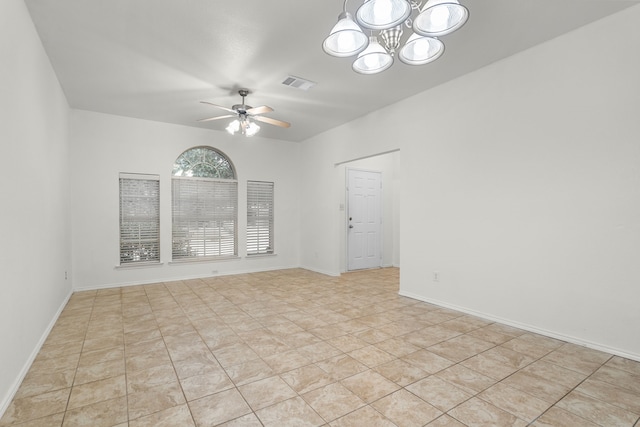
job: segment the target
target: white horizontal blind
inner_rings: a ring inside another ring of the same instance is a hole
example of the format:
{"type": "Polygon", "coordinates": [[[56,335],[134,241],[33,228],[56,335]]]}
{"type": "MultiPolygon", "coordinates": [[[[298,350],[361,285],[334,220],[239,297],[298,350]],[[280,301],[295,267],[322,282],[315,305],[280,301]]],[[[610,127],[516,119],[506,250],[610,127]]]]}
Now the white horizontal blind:
{"type": "Polygon", "coordinates": [[[270,254],[274,253],[274,182],[248,181],[247,186],[247,255],[270,254]]]}
{"type": "Polygon", "coordinates": [[[145,262],[160,262],[160,256],[159,175],[120,174],[119,182],[120,190],[120,265],[125,264],[145,262]]]}
{"type": "Polygon", "coordinates": [[[223,180],[203,178],[190,178],[174,177],[172,181],[172,204],[173,218],[172,255],[174,260],[187,259],[195,259],[205,257],[221,257],[237,255],[237,182],[233,180],[223,180]]]}

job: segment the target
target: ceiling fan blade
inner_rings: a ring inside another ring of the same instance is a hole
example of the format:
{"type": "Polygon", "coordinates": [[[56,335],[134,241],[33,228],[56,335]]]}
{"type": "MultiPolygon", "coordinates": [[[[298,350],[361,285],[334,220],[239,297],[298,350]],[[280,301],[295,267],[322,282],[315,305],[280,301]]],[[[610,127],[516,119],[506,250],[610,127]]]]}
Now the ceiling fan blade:
{"type": "Polygon", "coordinates": [[[268,113],[273,111],[272,107],[266,106],[260,106],[258,107],[254,107],[247,110],[247,113],[252,115],[268,113]]]}
{"type": "Polygon", "coordinates": [[[210,105],[215,107],[232,113],[236,113],[236,111],[232,109],[222,106],[205,101],[200,101],[201,103],[210,105]]]}
{"type": "Polygon", "coordinates": [[[197,120],[198,122],[202,122],[211,121],[222,119],[236,117],[236,115],[222,115],[224,116],[220,116],[202,119],[197,120]]]}
{"type": "Polygon", "coordinates": [[[255,120],[273,125],[282,127],[287,128],[291,126],[290,123],[275,119],[267,117],[261,116],[253,116],[252,118],[255,120]]]}

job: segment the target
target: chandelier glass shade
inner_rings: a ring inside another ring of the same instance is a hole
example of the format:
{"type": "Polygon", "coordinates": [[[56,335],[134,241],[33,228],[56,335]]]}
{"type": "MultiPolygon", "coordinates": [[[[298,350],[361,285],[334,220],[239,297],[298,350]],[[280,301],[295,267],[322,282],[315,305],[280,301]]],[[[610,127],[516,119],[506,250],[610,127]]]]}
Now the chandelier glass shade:
{"type": "Polygon", "coordinates": [[[469,15],[468,10],[456,0],[429,0],[424,6],[421,12],[413,22],[413,31],[423,36],[430,36],[435,37],[447,35],[453,32],[465,24],[469,15]]]}
{"type": "Polygon", "coordinates": [[[356,21],[347,10],[347,0],[345,0],[342,13],[338,16],[338,22],[332,29],[328,37],[324,40],[323,49],[327,54],[337,57],[357,56],[352,66],[353,71],[362,74],[374,74],[384,71],[393,65],[396,51],[401,62],[410,65],[423,65],[434,61],[444,54],[444,44],[438,37],[449,34],[460,28],[467,22],[469,15],[468,9],[456,0],[425,0],[424,4],[416,0],[364,0],[355,13],[356,21]],[[406,29],[410,34],[403,38],[406,29]],[[364,31],[370,33],[368,38],[364,31]]]}
{"type": "Polygon", "coordinates": [[[411,4],[405,0],[366,0],[358,9],[356,13],[357,22],[363,27],[372,30],[381,30],[394,27],[404,22],[411,15],[411,4]]]}
{"type": "Polygon", "coordinates": [[[327,54],[338,57],[346,57],[358,54],[366,48],[368,43],[368,38],[353,19],[351,14],[345,11],[339,15],[337,24],[333,27],[329,36],[324,40],[323,49],[327,54]]]}
{"type": "Polygon", "coordinates": [[[352,66],[353,70],[362,74],[374,74],[385,70],[392,66],[394,61],[393,56],[388,53],[379,43],[376,37],[372,36],[366,49],[359,54],[352,66]]]}

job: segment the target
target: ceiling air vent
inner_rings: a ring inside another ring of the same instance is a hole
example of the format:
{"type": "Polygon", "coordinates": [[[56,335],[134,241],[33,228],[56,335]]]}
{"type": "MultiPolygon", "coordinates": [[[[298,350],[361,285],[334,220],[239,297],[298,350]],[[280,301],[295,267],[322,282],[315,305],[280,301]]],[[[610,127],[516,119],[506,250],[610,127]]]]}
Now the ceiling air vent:
{"type": "Polygon", "coordinates": [[[281,84],[306,91],[316,85],[316,83],[308,80],[293,76],[288,76],[281,84]]]}

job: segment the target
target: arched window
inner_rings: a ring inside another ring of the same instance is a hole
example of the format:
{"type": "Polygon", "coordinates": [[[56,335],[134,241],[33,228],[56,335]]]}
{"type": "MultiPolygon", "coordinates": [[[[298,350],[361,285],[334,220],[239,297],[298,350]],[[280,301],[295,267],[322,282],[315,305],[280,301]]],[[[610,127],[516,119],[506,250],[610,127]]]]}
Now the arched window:
{"type": "Polygon", "coordinates": [[[232,162],[222,153],[212,148],[202,146],[192,148],[182,153],[175,161],[172,174],[172,260],[189,260],[237,256],[237,183],[235,171],[232,162]]]}

